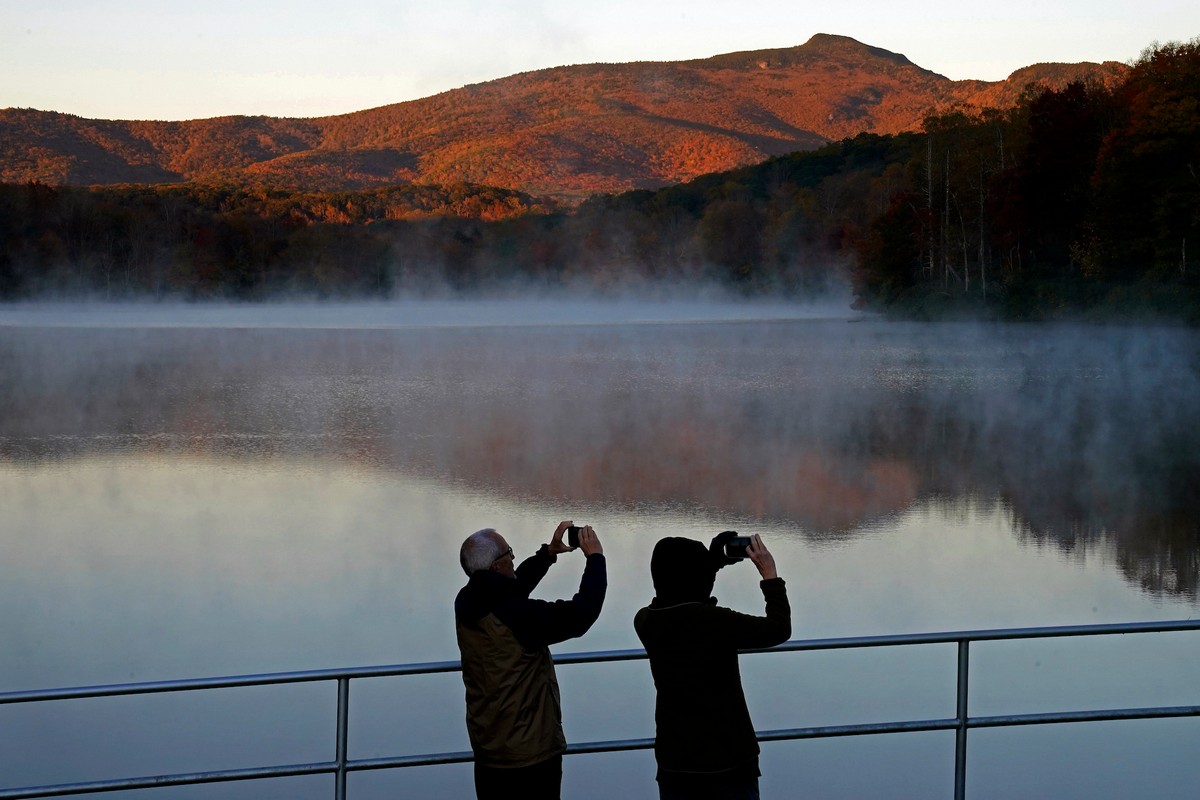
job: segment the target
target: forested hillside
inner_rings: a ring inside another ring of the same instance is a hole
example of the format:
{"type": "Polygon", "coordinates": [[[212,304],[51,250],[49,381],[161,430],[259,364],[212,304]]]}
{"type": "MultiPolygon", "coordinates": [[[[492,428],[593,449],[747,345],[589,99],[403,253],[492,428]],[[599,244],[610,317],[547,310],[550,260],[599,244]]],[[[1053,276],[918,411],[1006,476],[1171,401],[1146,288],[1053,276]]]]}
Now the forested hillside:
{"type": "Polygon", "coordinates": [[[365,192],[309,193],[186,186],[77,189],[32,183],[0,186],[0,296],[15,298],[50,292],[119,296],[262,297],[281,290],[317,295],[377,295],[447,286],[462,290],[485,290],[515,278],[599,288],[656,280],[706,279],[752,292],[812,293],[848,281],[863,308],[911,316],[965,315],[1039,319],[1068,315],[1180,318],[1200,323],[1200,177],[1200,43],[1196,41],[1148,50],[1119,85],[1074,82],[1055,90],[1030,90],[1013,109],[929,116],[921,132],[892,135],[861,134],[810,152],[799,152],[667,188],[596,196],[575,208],[559,208],[525,194],[476,186],[396,187],[365,192]]]}
{"type": "Polygon", "coordinates": [[[1115,88],[1078,83],[1029,96],[1010,112],[971,118],[956,114],[932,118],[908,162],[903,186],[854,241],[857,289],[868,307],[934,314],[971,308],[1012,317],[1036,317],[1085,312],[1107,316],[1182,316],[1200,323],[1200,267],[1196,247],[1200,226],[1200,39],[1184,44],[1169,44],[1145,52],[1125,81],[1115,88]]]}

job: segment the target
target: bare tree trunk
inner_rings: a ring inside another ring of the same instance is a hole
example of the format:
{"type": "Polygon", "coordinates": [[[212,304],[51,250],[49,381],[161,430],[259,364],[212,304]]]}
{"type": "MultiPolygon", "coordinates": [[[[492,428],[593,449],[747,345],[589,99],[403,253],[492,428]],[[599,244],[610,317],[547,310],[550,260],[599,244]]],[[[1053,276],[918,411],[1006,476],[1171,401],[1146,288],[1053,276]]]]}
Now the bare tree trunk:
{"type": "Polygon", "coordinates": [[[944,205],[942,219],[942,249],[943,271],[943,290],[949,291],[950,266],[949,261],[949,232],[950,195],[949,176],[949,149],[945,153],[944,180],[944,205]]]}
{"type": "Polygon", "coordinates": [[[985,188],[985,171],[982,163],[980,169],[978,200],[979,204],[978,213],[978,249],[979,271],[982,295],[986,300],[985,253],[985,201],[986,197],[985,188]]]}
{"type": "Polygon", "coordinates": [[[965,224],[960,207],[959,211],[961,239],[961,243],[963,258],[963,289],[965,294],[969,294],[970,285],[969,276],[969,268],[968,245],[965,232],[965,224]]]}
{"type": "MultiPolygon", "coordinates": [[[[929,220],[933,219],[933,175],[932,158],[933,154],[932,143],[932,134],[928,134],[927,142],[926,179],[927,208],[929,212],[929,220]]],[[[928,271],[929,281],[933,280],[936,274],[935,263],[935,234],[931,227],[928,233],[927,241],[928,259],[928,271]]]]}

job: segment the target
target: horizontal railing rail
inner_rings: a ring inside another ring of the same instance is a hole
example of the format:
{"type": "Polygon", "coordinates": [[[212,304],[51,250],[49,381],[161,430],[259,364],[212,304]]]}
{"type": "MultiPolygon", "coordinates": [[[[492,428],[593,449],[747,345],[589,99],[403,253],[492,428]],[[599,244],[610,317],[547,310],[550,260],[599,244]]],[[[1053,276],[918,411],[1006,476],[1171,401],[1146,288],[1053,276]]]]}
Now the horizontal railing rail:
{"type": "MultiPolygon", "coordinates": [[[[345,800],[346,777],[349,772],[466,763],[474,759],[470,751],[355,759],[348,755],[349,689],[350,680],[435,674],[462,671],[459,660],[407,664],[88,686],[0,693],[0,706],[89,698],[110,697],[319,682],[336,682],[338,691],[334,759],[327,761],[62,784],[0,789],[0,800],[16,800],[163,787],[317,775],[334,775],[335,800],[345,800]]],[[[955,644],[958,650],[955,717],[757,731],[758,739],[763,742],[898,733],[956,731],[954,795],[957,800],[965,798],[967,730],[974,729],[1085,722],[1200,717],[1200,705],[1151,707],[971,717],[968,713],[969,644],[975,642],[1188,631],[1200,630],[1200,619],[1156,622],[1000,629],[796,640],[768,649],[742,651],[749,654],[955,644]]],[[[561,654],[553,657],[556,664],[563,665],[641,660],[647,657],[642,648],[561,654]]],[[[655,739],[641,738],[569,744],[567,755],[589,754],[651,749],[655,739]]]]}

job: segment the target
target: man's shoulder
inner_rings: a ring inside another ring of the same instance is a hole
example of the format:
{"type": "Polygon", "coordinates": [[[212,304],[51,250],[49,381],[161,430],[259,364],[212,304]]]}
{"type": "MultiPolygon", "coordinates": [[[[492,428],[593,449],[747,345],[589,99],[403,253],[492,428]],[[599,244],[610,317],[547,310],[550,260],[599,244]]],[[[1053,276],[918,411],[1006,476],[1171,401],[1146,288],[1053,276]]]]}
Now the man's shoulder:
{"type": "Polygon", "coordinates": [[[470,582],[459,590],[454,601],[455,619],[460,622],[473,622],[485,614],[486,604],[483,598],[470,582]]]}
{"type": "Polygon", "coordinates": [[[472,622],[492,612],[499,606],[510,600],[514,594],[508,584],[516,582],[489,571],[480,571],[471,576],[467,584],[461,588],[456,596],[454,605],[456,618],[462,621],[472,622]]]}

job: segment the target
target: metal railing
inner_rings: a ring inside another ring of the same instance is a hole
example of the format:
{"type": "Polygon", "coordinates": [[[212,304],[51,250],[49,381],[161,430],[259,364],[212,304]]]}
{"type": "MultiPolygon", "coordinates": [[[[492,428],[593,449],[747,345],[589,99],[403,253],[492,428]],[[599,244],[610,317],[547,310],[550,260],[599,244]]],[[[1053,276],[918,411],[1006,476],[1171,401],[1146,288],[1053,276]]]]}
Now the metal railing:
{"type": "MultiPolygon", "coordinates": [[[[329,681],[337,684],[335,757],[330,761],[18,788],[0,789],[0,800],[14,800],[149,788],[316,775],[333,775],[335,800],[346,800],[346,778],[349,772],[461,763],[474,760],[470,751],[351,760],[348,753],[349,685],[353,679],[420,675],[461,671],[458,660],[401,665],[277,673],[214,678],[121,684],[0,693],[0,705],[92,698],[329,681]]],[[[1200,705],[971,717],[968,712],[969,655],[971,642],[1200,630],[1200,620],[987,630],[788,641],[777,647],[745,653],[770,653],[947,644],[957,644],[956,716],[947,718],[758,731],[759,741],[778,741],[908,732],[955,731],[954,798],[964,800],[966,782],[967,734],[970,729],[1083,722],[1188,717],[1200,716],[1200,705]]],[[[553,661],[561,665],[639,660],[647,658],[643,649],[558,654],[553,661]]],[[[654,738],[573,743],[567,750],[568,755],[651,749],[654,738]]]]}

